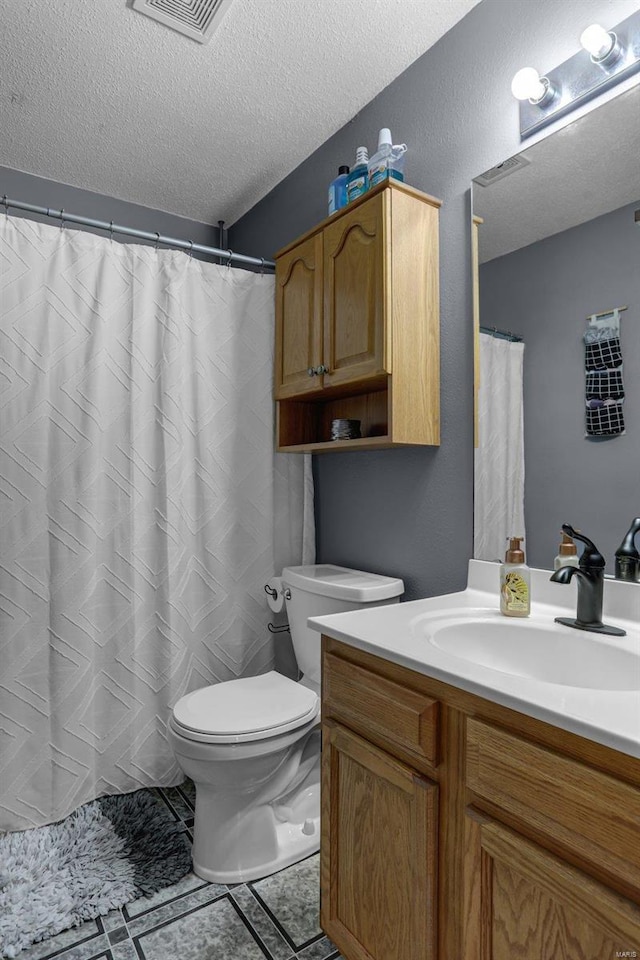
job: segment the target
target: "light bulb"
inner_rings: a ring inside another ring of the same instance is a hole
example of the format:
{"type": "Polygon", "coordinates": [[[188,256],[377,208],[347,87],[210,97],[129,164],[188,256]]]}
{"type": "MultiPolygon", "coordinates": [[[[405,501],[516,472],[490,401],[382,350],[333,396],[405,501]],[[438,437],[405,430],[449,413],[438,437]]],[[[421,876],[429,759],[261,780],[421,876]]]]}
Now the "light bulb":
{"type": "Polygon", "coordinates": [[[592,57],[596,62],[605,59],[612,51],[616,42],[615,35],[608,32],[598,24],[592,24],[584,30],[580,37],[580,44],[592,57]]]}
{"type": "Polygon", "coordinates": [[[536,69],[531,67],[526,67],[521,69],[514,75],[511,86],[511,90],[514,97],[520,100],[524,100],[528,99],[534,102],[540,101],[545,95],[547,91],[547,86],[541,79],[536,69]]]}

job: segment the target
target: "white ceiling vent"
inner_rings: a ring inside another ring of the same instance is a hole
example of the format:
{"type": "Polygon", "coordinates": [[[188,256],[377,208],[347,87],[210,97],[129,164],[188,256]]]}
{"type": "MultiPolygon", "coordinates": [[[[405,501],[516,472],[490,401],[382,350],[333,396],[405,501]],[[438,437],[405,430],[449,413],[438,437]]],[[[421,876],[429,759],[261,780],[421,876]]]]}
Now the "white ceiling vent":
{"type": "Polygon", "coordinates": [[[531,161],[527,160],[521,155],[516,155],[491,168],[474,179],[474,182],[484,187],[487,187],[522,168],[530,164],[531,161]]]}
{"type": "Polygon", "coordinates": [[[208,43],[233,0],[132,0],[133,9],[203,44],[208,43]]]}

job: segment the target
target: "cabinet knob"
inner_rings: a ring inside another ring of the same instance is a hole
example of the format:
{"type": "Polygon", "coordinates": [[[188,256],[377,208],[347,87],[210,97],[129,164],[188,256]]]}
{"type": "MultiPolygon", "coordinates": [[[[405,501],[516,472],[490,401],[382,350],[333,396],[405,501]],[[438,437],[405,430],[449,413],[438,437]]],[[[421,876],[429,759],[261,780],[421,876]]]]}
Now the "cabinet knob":
{"type": "Polygon", "coordinates": [[[311,377],[316,375],[317,373],[316,369],[310,366],[307,370],[307,374],[311,377]]]}
{"type": "Polygon", "coordinates": [[[321,375],[327,373],[329,373],[329,368],[324,365],[320,364],[316,369],[316,374],[321,375]]]}

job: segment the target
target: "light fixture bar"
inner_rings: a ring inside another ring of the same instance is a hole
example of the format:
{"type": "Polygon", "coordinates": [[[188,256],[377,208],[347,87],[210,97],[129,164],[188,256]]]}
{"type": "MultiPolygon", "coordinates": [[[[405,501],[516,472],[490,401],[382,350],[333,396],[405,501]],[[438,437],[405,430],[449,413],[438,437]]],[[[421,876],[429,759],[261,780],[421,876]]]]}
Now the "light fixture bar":
{"type": "Polygon", "coordinates": [[[611,58],[608,54],[599,62],[591,57],[587,50],[581,48],[575,55],[552,70],[546,72],[545,76],[556,92],[555,97],[537,104],[526,100],[520,100],[520,133],[523,140],[583,103],[599,95],[617,83],[640,71],[640,11],[637,11],[612,29],[620,55],[611,58]]]}

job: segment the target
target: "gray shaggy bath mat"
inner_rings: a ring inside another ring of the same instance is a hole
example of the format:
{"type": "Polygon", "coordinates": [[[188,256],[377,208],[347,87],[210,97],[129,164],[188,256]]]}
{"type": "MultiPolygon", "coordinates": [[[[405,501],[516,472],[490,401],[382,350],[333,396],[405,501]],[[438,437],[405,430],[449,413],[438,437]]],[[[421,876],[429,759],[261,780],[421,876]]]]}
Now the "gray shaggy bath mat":
{"type": "Polygon", "coordinates": [[[164,805],[146,789],[134,793],[97,800],[81,806],[62,822],[0,837],[0,956],[11,958],[30,945],[176,882],[192,869],[189,841],[164,805]]]}

